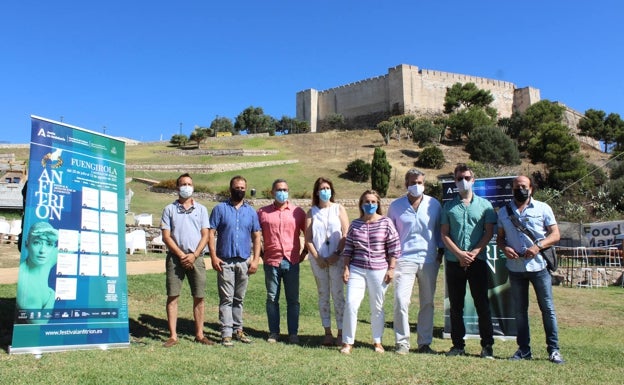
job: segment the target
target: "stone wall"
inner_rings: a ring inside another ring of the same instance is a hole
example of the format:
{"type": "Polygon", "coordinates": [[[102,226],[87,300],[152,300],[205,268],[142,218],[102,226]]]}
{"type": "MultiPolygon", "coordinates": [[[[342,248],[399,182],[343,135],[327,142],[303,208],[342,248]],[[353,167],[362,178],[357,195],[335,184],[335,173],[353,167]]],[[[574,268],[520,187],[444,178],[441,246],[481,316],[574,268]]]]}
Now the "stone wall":
{"type": "MultiPolygon", "coordinates": [[[[474,83],[480,88],[490,91],[494,97],[492,106],[498,110],[500,117],[508,117],[515,111],[523,111],[532,104],[540,100],[539,90],[531,87],[517,88],[515,84],[504,81],[473,76],[425,69],[420,69],[416,66],[402,64],[388,70],[388,74],[363,80],[322,91],[310,89],[298,92],[296,96],[296,106],[297,119],[306,121],[310,124],[311,132],[316,132],[318,123],[332,114],[342,114],[346,120],[356,121],[363,116],[384,116],[390,114],[431,114],[442,113],[446,89],[457,83],[474,83]]],[[[369,127],[374,126],[378,121],[369,121],[369,127]]]]}

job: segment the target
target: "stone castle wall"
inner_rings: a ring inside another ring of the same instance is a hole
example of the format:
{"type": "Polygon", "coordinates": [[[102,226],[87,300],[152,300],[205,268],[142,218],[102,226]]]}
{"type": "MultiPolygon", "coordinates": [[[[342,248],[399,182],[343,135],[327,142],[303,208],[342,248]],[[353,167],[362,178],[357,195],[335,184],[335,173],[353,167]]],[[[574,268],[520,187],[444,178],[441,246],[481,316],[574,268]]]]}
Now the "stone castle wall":
{"type": "Polygon", "coordinates": [[[521,88],[510,82],[433,70],[420,69],[416,66],[403,64],[389,69],[386,75],[371,78],[322,91],[311,89],[297,92],[297,119],[309,122],[312,132],[316,132],[318,123],[332,114],[341,114],[348,121],[373,126],[379,121],[372,121],[378,118],[398,114],[435,114],[442,113],[446,89],[457,83],[474,83],[480,88],[490,91],[494,98],[492,106],[498,110],[500,117],[508,117],[515,111],[523,111],[532,104],[540,100],[539,90],[531,87],[521,88]],[[361,117],[372,117],[367,120],[361,117]]]}

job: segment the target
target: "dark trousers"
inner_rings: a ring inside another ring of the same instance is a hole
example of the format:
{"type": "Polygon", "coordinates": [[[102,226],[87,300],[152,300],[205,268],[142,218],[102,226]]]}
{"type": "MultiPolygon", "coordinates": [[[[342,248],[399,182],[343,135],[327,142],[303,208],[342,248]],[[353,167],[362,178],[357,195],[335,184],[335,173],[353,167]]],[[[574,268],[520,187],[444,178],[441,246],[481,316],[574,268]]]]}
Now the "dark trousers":
{"type": "Polygon", "coordinates": [[[446,261],[445,271],[450,305],[451,335],[453,346],[459,348],[465,348],[464,338],[466,333],[463,316],[464,310],[464,300],[466,293],[466,283],[468,282],[478,317],[479,332],[481,339],[481,346],[494,345],[493,332],[493,328],[488,296],[488,277],[487,262],[477,259],[466,269],[460,266],[459,262],[452,262],[446,261]]]}

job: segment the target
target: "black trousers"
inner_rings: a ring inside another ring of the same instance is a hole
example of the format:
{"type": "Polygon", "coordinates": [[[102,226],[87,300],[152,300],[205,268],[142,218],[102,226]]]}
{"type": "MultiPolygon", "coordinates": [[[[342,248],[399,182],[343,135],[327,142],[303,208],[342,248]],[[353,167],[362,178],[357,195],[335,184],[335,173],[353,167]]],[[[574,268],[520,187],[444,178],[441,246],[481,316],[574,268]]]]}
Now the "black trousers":
{"type": "Polygon", "coordinates": [[[466,293],[466,283],[469,284],[470,290],[477,313],[478,319],[479,332],[481,339],[481,346],[494,345],[493,332],[493,328],[488,296],[488,277],[487,262],[477,259],[466,269],[460,266],[459,262],[452,262],[446,261],[445,271],[450,305],[451,337],[454,347],[459,348],[464,348],[465,344],[464,339],[466,332],[463,316],[464,314],[464,300],[466,293]]]}

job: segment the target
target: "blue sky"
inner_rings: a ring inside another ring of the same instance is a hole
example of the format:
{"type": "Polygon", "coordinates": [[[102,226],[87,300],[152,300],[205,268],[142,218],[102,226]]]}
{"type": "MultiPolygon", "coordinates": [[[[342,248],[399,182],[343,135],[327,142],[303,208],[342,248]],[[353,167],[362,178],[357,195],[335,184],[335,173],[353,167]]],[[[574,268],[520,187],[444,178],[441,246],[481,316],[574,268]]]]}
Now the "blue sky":
{"type": "Polygon", "coordinates": [[[180,132],[189,135],[195,125],[208,126],[217,115],[233,119],[248,106],[262,107],[266,113],[278,119],[284,115],[295,117],[295,93],[308,88],[325,89],[383,74],[400,63],[431,69],[510,81],[520,87],[531,86],[541,89],[541,98],[561,102],[581,112],[593,108],[624,115],[623,30],[624,4],[621,0],[569,1],[528,0],[522,1],[319,0],[313,1],[234,1],[187,0],[175,2],[158,0],[58,1],[6,0],[0,6],[0,142],[27,143],[30,139],[30,114],[97,131],[144,141],[165,140],[180,132]]]}

